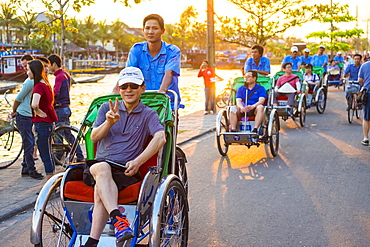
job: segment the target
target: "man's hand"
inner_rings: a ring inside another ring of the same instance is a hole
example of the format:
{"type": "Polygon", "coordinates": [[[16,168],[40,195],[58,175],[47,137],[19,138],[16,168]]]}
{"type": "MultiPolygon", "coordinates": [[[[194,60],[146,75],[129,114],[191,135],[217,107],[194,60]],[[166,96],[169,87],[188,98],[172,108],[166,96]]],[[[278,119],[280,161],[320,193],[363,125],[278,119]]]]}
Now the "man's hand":
{"type": "Polygon", "coordinates": [[[112,125],[119,121],[120,117],[119,113],[118,115],[119,104],[118,99],[117,97],[114,106],[112,100],[109,100],[110,109],[106,114],[106,121],[110,124],[112,125]]]}
{"type": "Polygon", "coordinates": [[[140,166],[139,162],[138,162],[134,160],[133,160],[131,161],[130,161],[126,163],[126,168],[127,166],[125,173],[126,176],[131,176],[135,175],[138,171],[140,167],[140,166]]]}

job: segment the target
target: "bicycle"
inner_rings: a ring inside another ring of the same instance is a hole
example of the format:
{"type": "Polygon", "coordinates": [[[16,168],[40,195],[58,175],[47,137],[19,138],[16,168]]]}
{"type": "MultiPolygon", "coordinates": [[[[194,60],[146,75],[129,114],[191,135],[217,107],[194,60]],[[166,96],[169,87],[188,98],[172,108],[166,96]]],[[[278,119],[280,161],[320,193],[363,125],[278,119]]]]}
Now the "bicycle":
{"type": "MultiPolygon", "coordinates": [[[[1,146],[0,161],[0,170],[8,167],[15,163],[20,156],[22,152],[23,148],[22,139],[18,129],[17,130],[15,118],[11,119],[8,115],[8,120],[0,119],[0,142],[1,146]]],[[[73,143],[80,129],[69,125],[65,125],[61,124],[56,126],[53,131],[51,139],[52,140],[51,147],[52,154],[55,164],[65,167],[67,163],[68,154],[69,154],[72,148],[73,143]],[[73,135],[73,139],[71,135],[73,135]]],[[[9,90],[4,93],[4,98],[10,108],[13,106],[6,97],[9,90]]]]}
{"type": "Polygon", "coordinates": [[[349,83],[347,88],[346,91],[348,95],[347,97],[347,101],[348,107],[347,112],[348,122],[351,123],[353,122],[353,119],[356,114],[356,118],[359,119],[362,108],[361,107],[358,103],[358,97],[357,95],[361,87],[358,83],[357,81],[350,81],[347,83],[349,83]]]}
{"type": "MultiPolygon", "coordinates": [[[[0,119],[0,145],[1,143],[0,152],[0,170],[8,167],[15,163],[20,156],[22,152],[23,148],[22,139],[20,134],[16,126],[15,119],[11,119],[8,114],[8,119],[0,119]]],[[[12,106],[6,97],[6,94],[11,90],[7,90],[4,94],[4,99],[11,108],[12,106]]],[[[1,107],[2,109],[6,109],[6,107],[1,107]]]]}

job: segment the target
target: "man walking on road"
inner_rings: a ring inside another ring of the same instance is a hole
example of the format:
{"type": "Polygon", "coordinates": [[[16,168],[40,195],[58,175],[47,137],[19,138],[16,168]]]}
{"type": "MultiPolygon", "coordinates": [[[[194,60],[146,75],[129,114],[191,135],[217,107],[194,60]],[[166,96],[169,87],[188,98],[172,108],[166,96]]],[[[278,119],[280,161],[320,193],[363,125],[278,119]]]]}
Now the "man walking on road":
{"type": "MultiPolygon", "coordinates": [[[[62,60],[59,55],[55,54],[48,56],[50,62],[49,67],[49,71],[54,73],[55,77],[54,92],[54,108],[58,117],[56,124],[63,123],[67,125],[70,125],[71,108],[69,107],[70,103],[70,97],[71,77],[66,71],[62,69],[62,60]]],[[[84,159],[81,149],[79,145],[76,152],[77,162],[85,160],[84,159]]],[[[71,137],[69,138],[72,144],[75,140],[71,133],[65,133],[71,137]]]]}
{"type": "Polygon", "coordinates": [[[368,145],[370,148],[369,143],[369,139],[370,119],[370,61],[363,64],[360,69],[359,74],[358,82],[362,87],[360,91],[364,93],[365,89],[366,90],[367,98],[367,103],[363,105],[364,115],[363,123],[362,123],[364,138],[362,141],[363,146],[364,145],[368,145]]]}
{"type": "MultiPolygon", "coordinates": [[[[21,175],[22,177],[27,176],[39,180],[44,178],[44,176],[36,171],[35,164],[33,156],[34,144],[34,135],[32,129],[32,119],[31,102],[31,98],[34,86],[34,79],[27,78],[24,82],[21,90],[17,96],[13,104],[13,111],[10,116],[17,119],[16,120],[17,127],[21,135],[23,146],[24,153],[23,158],[21,175]]],[[[27,66],[28,62],[33,60],[33,57],[30,55],[24,55],[21,59],[21,63],[23,67],[27,70],[27,66]]]]}

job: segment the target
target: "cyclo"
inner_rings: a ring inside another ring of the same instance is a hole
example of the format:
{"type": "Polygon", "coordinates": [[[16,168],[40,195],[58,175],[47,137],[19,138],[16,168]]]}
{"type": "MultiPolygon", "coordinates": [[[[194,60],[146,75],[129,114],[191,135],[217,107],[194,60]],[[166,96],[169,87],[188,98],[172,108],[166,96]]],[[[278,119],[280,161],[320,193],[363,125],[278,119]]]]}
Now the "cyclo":
{"type": "MultiPolygon", "coordinates": [[[[165,126],[166,138],[166,143],[159,152],[139,168],[143,180],[119,191],[118,202],[120,211],[125,213],[131,223],[134,234],[133,238],[124,242],[122,246],[187,246],[189,221],[188,216],[189,209],[187,196],[188,186],[186,168],[186,157],[182,150],[176,146],[177,114],[177,94],[172,91],[168,91],[174,95],[174,111],[171,110],[170,100],[167,95],[151,91],[147,91],[140,96],[143,103],[157,111],[161,122],[165,126]]],[[[70,162],[65,172],[58,173],[48,180],[41,190],[36,202],[32,218],[31,241],[35,246],[80,246],[87,240],[91,227],[94,196],[94,189],[83,182],[83,164],[70,162]]],[[[94,159],[97,146],[90,140],[91,128],[101,105],[110,99],[121,98],[119,94],[102,96],[93,100],[83,121],[76,140],[69,155],[69,161],[73,160],[79,140],[83,139],[85,143],[87,160],[94,159]]],[[[111,222],[108,221],[100,239],[99,246],[116,246],[114,232],[111,222]]]]}
{"type": "MultiPolygon", "coordinates": [[[[319,114],[323,114],[326,108],[326,104],[327,96],[326,91],[327,89],[323,86],[324,68],[322,67],[313,67],[311,72],[319,76],[320,80],[320,81],[319,85],[315,85],[313,89],[314,90],[309,90],[308,85],[304,84],[305,86],[301,87],[303,92],[309,91],[307,93],[306,102],[306,106],[307,110],[308,108],[316,106],[317,111],[319,114]]],[[[303,67],[302,71],[304,75],[305,69],[303,67]]]]}
{"type": "MultiPolygon", "coordinates": [[[[280,127],[278,114],[276,109],[268,108],[265,107],[264,114],[264,118],[257,137],[255,137],[255,133],[251,132],[254,127],[254,117],[249,117],[248,120],[244,120],[238,119],[237,128],[238,132],[231,132],[230,127],[230,114],[231,106],[236,104],[236,93],[239,87],[244,84],[244,77],[237,77],[234,81],[231,87],[231,97],[230,99],[231,103],[224,109],[219,112],[216,123],[216,137],[218,150],[220,154],[224,156],[227,154],[229,146],[233,144],[244,145],[249,148],[252,146],[260,146],[261,143],[265,144],[269,144],[271,153],[274,157],[278,154],[279,138],[279,131],[280,127]]],[[[270,77],[259,76],[256,83],[262,86],[268,91],[271,91],[270,77]]]]}
{"type": "Polygon", "coordinates": [[[344,66],[343,63],[339,63],[338,66],[340,68],[339,72],[338,70],[331,71],[326,74],[324,81],[324,88],[325,86],[327,90],[329,86],[336,86],[339,90],[342,85],[343,87],[343,91],[345,91],[345,80],[342,80],[343,66],[344,66]]]}
{"type": "MultiPolygon", "coordinates": [[[[289,114],[290,107],[287,107],[288,97],[284,96],[280,96],[276,98],[278,106],[274,106],[274,101],[275,95],[274,93],[277,79],[285,73],[281,71],[276,73],[272,79],[272,90],[270,90],[269,95],[268,104],[267,108],[271,110],[275,108],[277,113],[285,122],[290,117],[294,120],[299,117],[300,126],[303,127],[305,126],[306,114],[306,101],[304,93],[296,94],[294,101],[294,105],[291,107],[293,114],[289,114]]],[[[296,71],[292,71],[293,74],[297,75],[302,85],[303,80],[303,76],[301,72],[296,71]]]]}

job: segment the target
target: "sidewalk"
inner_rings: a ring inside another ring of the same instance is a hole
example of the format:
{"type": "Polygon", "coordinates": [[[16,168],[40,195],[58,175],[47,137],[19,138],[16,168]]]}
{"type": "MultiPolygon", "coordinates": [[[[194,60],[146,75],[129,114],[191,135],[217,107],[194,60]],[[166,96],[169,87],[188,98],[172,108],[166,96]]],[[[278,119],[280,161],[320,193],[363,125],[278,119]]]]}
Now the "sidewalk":
{"type": "MultiPolygon", "coordinates": [[[[37,198],[37,193],[42,187],[45,182],[44,180],[35,180],[28,177],[20,177],[21,169],[21,161],[23,156],[21,156],[15,164],[5,169],[0,170],[0,175],[1,179],[0,186],[0,208],[2,209],[0,213],[0,222],[10,218],[27,210],[31,210],[37,198]]],[[[211,115],[203,115],[203,111],[199,111],[180,118],[179,127],[179,132],[176,143],[180,145],[210,132],[215,129],[217,114],[211,115]]],[[[39,159],[36,163],[37,170],[44,174],[44,170],[42,162],[39,159]]],[[[63,171],[63,167],[57,166],[56,170],[59,172],[63,171]]]]}

